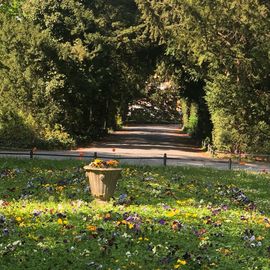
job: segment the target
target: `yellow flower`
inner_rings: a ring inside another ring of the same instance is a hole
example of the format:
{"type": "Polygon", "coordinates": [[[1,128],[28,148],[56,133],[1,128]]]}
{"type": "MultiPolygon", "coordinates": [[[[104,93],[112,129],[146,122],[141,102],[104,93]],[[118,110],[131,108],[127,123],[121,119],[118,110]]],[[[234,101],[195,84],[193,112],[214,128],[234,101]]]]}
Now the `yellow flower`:
{"type": "Polygon", "coordinates": [[[177,214],[179,214],[180,210],[176,209],[178,210],[174,210],[167,213],[167,217],[172,217],[176,215],[177,214]]]}
{"type": "Polygon", "coordinates": [[[109,166],[112,167],[116,167],[120,164],[119,163],[117,160],[109,160],[105,163],[109,166]]]}
{"type": "Polygon", "coordinates": [[[63,223],[63,221],[60,217],[57,221],[58,224],[62,225],[63,223]]]}
{"type": "Polygon", "coordinates": [[[129,229],[131,229],[135,226],[133,224],[129,223],[128,225],[129,229]]]}
{"type": "Polygon", "coordinates": [[[63,186],[60,186],[56,187],[56,190],[61,192],[64,188],[63,186]]]}
{"type": "Polygon", "coordinates": [[[96,231],[97,229],[97,227],[93,225],[89,225],[88,227],[87,225],[87,229],[90,231],[96,231]]]}
{"type": "Polygon", "coordinates": [[[95,159],[94,161],[90,163],[90,166],[98,168],[105,168],[118,167],[119,163],[117,160],[110,160],[106,161],[99,159],[95,159]]]}
{"type": "Polygon", "coordinates": [[[186,265],[188,263],[184,260],[182,260],[178,259],[177,262],[179,265],[186,265]]]}
{"type": "Polygon", "coordinates": [[[219,248],[217,251],[221,253],[226,256],[227,255],[231,254],[233,252],[229,249],[225,248],[219,248]]]}
{"type": "Polygon", "coordinates": [[[19,222],[23,221],[22,220],[22,218],[20,217],[16,217],[16,221],[19,222]]]}
{"type": "Polygon", "coordinates": [[[143,238],[144,237],[139,237],[138,240],[140,241],[144,241],[142,240],[146,241],[149,241],[149,239],[145,237],[143,238]]]}
{"type": "Polygon", "coordinates": [[[95,159],[94,161],[90,163],[90,166],[95,167],[99,167],[97,168],[101,167],[105,167],[103,165],[103,161],[99,159],[95,159]]]}
{"type": "Polygon", "coordinates": [[[218,226],[222,225],[222,222],[219,220],[218,219],[215,223],[216,226],[218,226]]]}
{"type": "Polygon", "coordinates": [[[184,213],[185,217],[188,217],[186,218],[190,217],[194,217],[194,218],[198,217],[198,215],[193,213],[185,213],[185,215],[184,213]]]}

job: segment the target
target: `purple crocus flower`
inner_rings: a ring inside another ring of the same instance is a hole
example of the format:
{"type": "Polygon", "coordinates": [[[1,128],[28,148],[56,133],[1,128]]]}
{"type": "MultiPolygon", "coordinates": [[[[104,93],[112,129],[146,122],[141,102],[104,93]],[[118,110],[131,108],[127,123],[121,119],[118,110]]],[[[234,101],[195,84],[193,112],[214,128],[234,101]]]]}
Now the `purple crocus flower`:
{"type": "Polygon", "coordinates": [[[158,222],[159,224],[164,225],[165,225],[166,221],[164,219],[160,219],[158,222]]]}
{"type": "Polygon", "coordinates": [[[164,204],[163,207],[165,210],[171,209],[170,208],[170,206],[164,204]]]}
{"type": "Polygon", "coordinates": [[[219,208],[212,210],[212,215],[218,215],[220,213],[221,209],[219,208]]]}
{"type": "Polygon", "coordinates": [[[228,205],[223,205],[221,206],[222,210],[227,211],[228,209],[228,205]]]}
{"type": "Polygon", "coordinates": [[[33,210],[32,214],[36,217],[40,215],[41,215],[42,211],[38,210],[34,209],[36,210],[33,210]]]}
{"type": "Polygon", "coordinates": [[[134,225],[134,229],[138,231],[140,230],[140,223],[139,225],[138,223],[134,225]]]}

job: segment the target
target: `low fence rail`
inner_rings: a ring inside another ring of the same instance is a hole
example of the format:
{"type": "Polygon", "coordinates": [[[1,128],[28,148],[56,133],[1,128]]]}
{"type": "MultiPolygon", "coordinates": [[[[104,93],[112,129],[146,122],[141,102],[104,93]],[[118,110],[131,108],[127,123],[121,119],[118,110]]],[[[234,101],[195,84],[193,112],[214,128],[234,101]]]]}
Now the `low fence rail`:
{"type": "Polygon", "coordinates": [[[178,161],[183,163],[184,164],[188,162],[208,162],[227,165],[227,168],[231,170],[233,165],[232,159],[230,158],[227,160],[211,160],[199,159],[174,157],[169,157],[165,152],[163,156],[143,157],[118,156],[112,155],[111,156],[105,155],[100,155],[96,152],[95,151],[92,155],[86,154],[82,152],[78,154],[71,154],[49,153],[39,153],[32,150],[28,151],[21,152],[15,152],[1,151],[0,154],[1,156],[5,156],[26,157],[30,157],[28,158],[32,159],[35,157],[55,157],[83,159],[93,159],[97,158],[106,159],[129,160],[160,160],[164,166],[168,166],[168,161],[178,161]]]}
{"type": "Polygon", "coordinates": [[[203,148],[208,150],[206,151],[211,154],[212,157],[217,156],[217,154],[224,154],[232,156],[235,156],[241,163],[241,160],[246,158],[255,159],[259,159],[267,161],[265,162],[270,162],[270,155],[268,154],[250,153],[238,152],[240,153],[233,153],[228,151],[224,151],[216,150],[216,149],[213,145],[209,144],[203,144],[203,148]]]}

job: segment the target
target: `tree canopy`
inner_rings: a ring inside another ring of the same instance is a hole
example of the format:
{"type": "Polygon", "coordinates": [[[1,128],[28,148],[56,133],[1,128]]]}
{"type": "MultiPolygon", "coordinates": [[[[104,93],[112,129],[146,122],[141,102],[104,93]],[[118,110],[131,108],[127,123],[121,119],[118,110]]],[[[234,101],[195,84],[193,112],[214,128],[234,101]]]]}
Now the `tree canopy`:
{"type": "Polygon", "coordinates": [[[15,1],[4,1],[0,8],[0,91],[1,95],[0,108],[0,129],[2,144],[15,143],[10,139],[18,125],[22,130],[21,134],[32,133],[26,145],[41,144],[49,140],[53,144],[67,140],[69,146],[78,141],[99,136],[108,129],[116,127],[118,115],[125,116],[129,104],[139,98],[149,95],[149,82],[154,81],[157,87],[153,98],[160,102],[164,94],[157,83],[169,83],[167,94],[173,96],[171,100],[182,107],[183,123],[187,131],[200,138],[211,137],[216,147],[222,150],[252,151],[269,152],[270,121],[268,116],[270,112],[269,72],[270,68],[270,28],[269,3],[261,0],[228,1],[222,0],[186,0],[181,2],[173,0],[129,0],[105,1],[100,0],[86,1],[65,0],[61,1],[19,0],[15,1]]]}
{"type": "MultiPolygon", "coordinates": [[[[125,110],[128,103],[139,91],[143,87],[149,65],[151,61],[147,48],[153,45],[142,34],[137,7],[133,1],[116,1],[110,4],[99,1],[37,1],[24,1],[20,9],[20,17],[2,13],[0,20],[1,25],[0,38],[2,44],[0,54],[1,72],[0,70],[2,103],[0,107],[3,115],[7,115],[7,110],[11,110],[10,117],[15,114],[31,115],[35,121],[38,128],[41,132],[45,128],[54,132],[55,126],[60,126],[72,136],[80,139],[98,136],[108,128],[115,126],[115,116],[125,110]]],[[[40,137],[45,137],[41,134],[36,134],[40,137]]]]}
{"type": "MultiPolygon", "coordinates": [[[[269,95],[270,80],[269,73],[270,67],[269,54],[270,50],[269,33],[270,25],[269,6],[266,2],[249,0],[241,1],[203,1],[193,0],[178,2],[173,0],[157,1],[145,1],[137,0],[140,9],[148,31],[153,40],[166,47],[165,55],[169,55],[178,61],[178,66],[180,70],[179,85],[186,89],[184,77],[194,82],[203,80],[205,84],[204,89],[201,93],[208,106],[214,127],[213,132],[214,143],[220,148],[243,149],[257,150],[261,151],[267,146],[264,142],[269,136],[269,95]]],[[[194,94],[195,86],[187,92],[190,100],[190,91],[194,94]]],[[[196,97],[201,96],[198,91],[196,97]]]]}

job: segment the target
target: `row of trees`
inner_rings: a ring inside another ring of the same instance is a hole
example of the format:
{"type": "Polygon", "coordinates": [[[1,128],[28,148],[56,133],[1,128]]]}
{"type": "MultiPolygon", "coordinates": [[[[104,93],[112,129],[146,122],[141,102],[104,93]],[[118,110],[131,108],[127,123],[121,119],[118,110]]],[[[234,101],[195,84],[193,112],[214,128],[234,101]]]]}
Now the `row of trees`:
{"type": "MultiPolygon", "coordinates": [[[[170,65],[174,67],[173,71],[180,88],[185,104],[190,104],[190,108],[186,110],[189,118],[192,106],[198,105],[199,119],[205,118],[203,122],[207,124],[207,108],[213,125],[213,142],[219,149],[235,151],[270,151],[269,139],[270,135],[270,78],[269,74],[270,66],[270,29],[269,2],[258,0],[231,1],[217,0],[188,0],[180,2],[173,0],[152,0],[148,1],[137,0],[143,18],[150,36],[159,44],[165,46],[165,55],[171,59],[170,65]]],[[[204,126],[199,124],[200,131],[208,131],[212,124],[204,126]]]]}
{"type": "Polygon", "coordinates": [[[102,135],[106,130],[116,125],[116,116],[127,110],[128,102],[136,97],[142,88],[153,58],[150,54],[155,53],[155,49],[148,50],[152,45],[147,37],[143,37],[138,8],[132,0],[105,2],[101,0],[87,1],[64,0],[60,1],[48,0],[50,1],[33,0],[35,1],[22,1],[20,7],[18,2],[11,5],[2,6],[2,11],[0,19],[0,62],[1,66],[0,75],[0,89],[1,93],[0,110],[1,135],[3,144],[18,142],[21,146],[23,140],[27,145],[47,143],[54,145],[65,143],[69,146],[75,142],[71,138],[78,140],[84,140],[102,135]],[[31,130],[31,136],[24,136],[31,130]],[[18,134],[18,126],[22,129],[18,134]],[[18,135],[22,134],[20,141],[18,135]]]}
{"type": "MultiPolygon", "coordinates": [[[[0,5],[0,133],[2,142],[6,145],[15,141],[21,144],[17,130],[20,126],[23,142],[26,134],[30,134],[27,145],[47,143],[73,145],[77,141],[100,135],[109,128],[116,127],[117,115],[125,115],[130,102],[149,93],[151,82],[166,82],[173,87],[168,87],[169,100],[179,99],[183,114],[183,120],[187,130],[200,138],[211,136],[216,147],[223,150],[270,151],[269,139],[270,135],[270,79],[269,75],[270,65],[270,32],[269,2],[261,0],[214,0],[186,0],[181,2],[173,0],[127,0],[105,1],[100,0],[86,1],[65,0],[61,1],[19,0],[0,5]]],[[[158,86],[153,96],[157,101],[164,100],[164,91],[158,93],[158,86]]]]}

